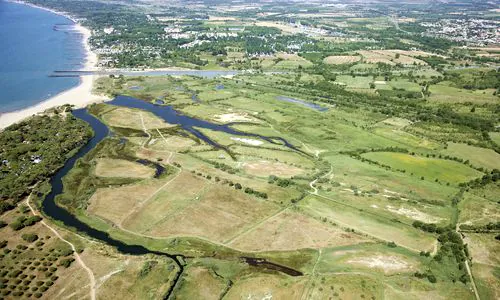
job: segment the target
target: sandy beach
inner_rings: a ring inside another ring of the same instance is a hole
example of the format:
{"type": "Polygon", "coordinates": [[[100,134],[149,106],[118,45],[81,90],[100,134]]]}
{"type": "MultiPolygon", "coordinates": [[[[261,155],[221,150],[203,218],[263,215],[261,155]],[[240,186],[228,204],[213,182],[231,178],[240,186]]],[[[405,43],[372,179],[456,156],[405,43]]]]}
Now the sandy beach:
{"type": "MultiPolygon", "coordinates": [[[[0,114],[0,128],[4,128],[10,125],[18,122],[28,117],[42,112],[50,108],[66,104],[71,104],[78,108],[84,107],[91,103],[104,101],[109,99],[106,97],[92,94],[93,83],[95,75],[80,76],[80,84],[73,88],[63,92],[33,106],[13,112],[4,113],[0,114]]],[[[86,53],[86,60],[83,70],[95,70],[98,59],[96,54],[91,51],[88,41],[91,35],[91,31],[77,23],[75,19],[66,14],[45,8],[36,6],[19,1],[11,1],[44,9],[63,16],[75,22],[75,28],[83,37],[86,53]]]]}

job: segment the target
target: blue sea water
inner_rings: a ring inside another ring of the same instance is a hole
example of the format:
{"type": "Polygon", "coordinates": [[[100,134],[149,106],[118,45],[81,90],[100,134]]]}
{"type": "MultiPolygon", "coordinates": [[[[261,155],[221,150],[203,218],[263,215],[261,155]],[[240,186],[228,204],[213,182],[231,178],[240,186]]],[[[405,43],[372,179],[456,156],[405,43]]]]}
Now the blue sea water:
{"type": "Polygon", "coordinates": [[[85,52],[81,35],[74,28],[74,23],[65,17],[40,9],[21,4],[8,2],[0,0],[0,113],[21,109],[43,101],[59,93],[78,85],[79,78],[48,77],[56,70],[73,70],[80,69],[85,59],[85,52]]]}

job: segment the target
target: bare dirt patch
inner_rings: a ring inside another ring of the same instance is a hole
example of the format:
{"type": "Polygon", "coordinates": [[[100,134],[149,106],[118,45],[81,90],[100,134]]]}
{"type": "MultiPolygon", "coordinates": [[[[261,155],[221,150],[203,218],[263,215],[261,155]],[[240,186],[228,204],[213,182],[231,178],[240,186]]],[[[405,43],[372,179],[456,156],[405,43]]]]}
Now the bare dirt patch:
{"type": "Polygon", "coordinates": [[[405,207],[396,208],[389,205],[385,207],[389,211],[396,214],[405,216],[411,219],[412,219],[427,223],[439,223],[444,218],[441,218],[429,215],[414,208],[403,208],[405,207]]]}
{"type": "Polygon", "coordinates": [[[303,169],[285,164],[280,162],[273,162],[265,160],[262,160],[254,162],[247,162],[242,165],[246,173],[257,176],[264,176],[266,177],[270,175],[274,175],[282,177],[290,177],[304,173],[303,169]]]}
{"type": "Polygon", "coordinates": [[[347,263],[365,266],[371,268],[381,269],[385,273],[389,273],[405,271],[409,271],[414,267],[409,262],[399,257],[395,256],[390,256],[379,254],[380,255],[375,255],[363,257],[359,257],[348,260],[347,263]]]}
{"type": "Polygon", "coordinates": [[[251,145],[255,146],[259,146],[265,143],[259,140],[244,138],[231,137],[230,139],[236,141],[251,145]]]}
{"type": "Polygon", "coordinates": [[[220,123],[240,122],[250,122],[255,121],[255,119],[251,117],[250,118],[247,114],[237,113],[227,113],[225,114],[217,115],[213,118],[217,121],[222,122],[220,123]]]}
{"type": "Polygon", "coordinates": [[[295,212],[284,212],[270,219],[253,230],[235,239],[230,245],[242,250],[257,251],[292,250],[307,248],[320,248],[332,246],[341,246],[357,244],[368,240],[356,234],[347,232],[338,227],[330,226],[314,219],[295,212]]]}
{"type": "Polygon", "coordinates": [[[151,178],[154,174],[154,170],[146,166],[134,162],[118,159],[102,158],[97,161],[97,164],[95,170],[95,175],[102,177],[111,177],[134,178],[151,178]]]}

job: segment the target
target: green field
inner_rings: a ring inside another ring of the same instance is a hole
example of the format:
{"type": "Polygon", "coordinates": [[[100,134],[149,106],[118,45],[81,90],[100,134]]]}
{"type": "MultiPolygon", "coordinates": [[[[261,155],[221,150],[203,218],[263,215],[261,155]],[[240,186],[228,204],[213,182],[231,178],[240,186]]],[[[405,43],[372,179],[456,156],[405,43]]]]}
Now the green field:
{"type": "Polygon", "coordinates": [[[453,143],[449,143],[446,149],[441,151],[442,153],[450,156],[460,158],[464,160],[468,160],[472,165],[478,167],[482,167],[491,170],[500,168],[500,154],[499,154],[491,149],[482,148],[473,146],[470,146],[466,144],[453,143]]]}
{"type": "Polygon", "coordinates": [[[383,152],[374,152],[372,153],[365,153],[362,156],[368,159],[373,160],[382,164],[390,166],[395,169],[403,170],[417,177],[422,177],[427,180],[437,180],[442,182],[455,184],[468,181],[483,175],[482,173],[455,161],[440,159],[422,157],[399,153],[383,152]]]}

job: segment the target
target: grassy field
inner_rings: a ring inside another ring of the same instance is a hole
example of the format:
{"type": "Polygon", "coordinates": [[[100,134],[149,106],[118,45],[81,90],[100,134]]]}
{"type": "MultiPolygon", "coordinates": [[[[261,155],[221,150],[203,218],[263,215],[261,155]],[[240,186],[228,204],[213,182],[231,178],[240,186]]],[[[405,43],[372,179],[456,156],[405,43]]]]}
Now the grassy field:
{"type": "Polygon", "coordinates": [[[365,153],[362,156],[368,159],[373,160],[382,164],[390,166],[395,169],[405,170],[408,173],[412,173],[418,177],[427,177],[427,180],[434,180],[436,179],[443,182],[448,182],[453,184],[457,184],[463,182],[482,176],[482,173],[457,162],[448,160],[422,157],[399,153],[383,152],[375,152],[371,153],[365,153]]]}
{"type": "Polygon", "coordinates": [[[308,196],[305,200],[301,202],[300,207],[308,214],[334,223],[344,228],[354,229],[355,232],[368,235],[384,241],[392,241],[404,247],[418,251],[432,251],[434,244],[432,236],[418,231],[410,226],[402,226],[396,222],[375,216],[353,208],[335,202],[318,196],[308,196]]]}
{"type": "Polygon", "coordinates": [[[499,99],[493,95],[494,90],[480,90],[472,91],[458,88],[451,86],[449,82],[442,82],[435,85],[431,85],[429,90],[431,93],[430,100],[439,103],[458,103],[471,102],[476,104],[491,103],[496,103],[499,99]]]}
{"type": "Polygon", "coordinates": [[[496,199],[492,201],[488,199],[468,193],[465,193],[464,198],[459,205],[460,213],[459,222],[461,223],[473,225],[485,225],[494,220],[500,220],[500,210],[496,201],[496,199]]]}
{"type": "Polygon", "coordinates": [[[491,149],[482,148],[458,143],[449,143],[446,149],[442,151],[443,154],[467,160],[473,165],[477,167],[482,167],[491,170],[497,168],[499,168],[500,164],[500,154],[499,154],[491,149]]]}

